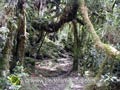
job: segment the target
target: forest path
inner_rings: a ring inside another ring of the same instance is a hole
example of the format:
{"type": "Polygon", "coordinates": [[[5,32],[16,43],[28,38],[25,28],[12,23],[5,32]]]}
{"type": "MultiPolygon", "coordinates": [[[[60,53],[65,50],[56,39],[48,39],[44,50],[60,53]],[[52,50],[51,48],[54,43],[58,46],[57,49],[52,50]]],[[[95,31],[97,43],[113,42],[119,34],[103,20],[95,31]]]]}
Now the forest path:
{"type": "Polygon", "coordinates": [[[70,58],[59,58],[61,59],[49,60],[44,60],[40,62],[36,62],[35,65],[35,73],[38,77],[40,75],[41,77],[41,75],[46,77],[50,77],[63,76],[69,74],[72,69],[72,59],[70,58]]]}
{"type": "Polygon", "coordinates": [[[77,72],[71,72],[73,65],[72,67],[73,63],[73,57],[71,53],[69,52],[65,52],[67,51],[61,50],[64,52],[60,53],[60,56],[56,58],[52,59],[47,58],[42,60],[36,60],[35,63],[35,72],[32,73],[30,77],[23,77],[22,82],[22,86],[23,86],[21,90],[84,90],[84,86],[86,82],[85,83],[85,78],[80,76],[77,72]]]}
{"type": "Polygon", "coordinates": [[[68,57],[66,58],[61,58],[52,60],[48,59],[50,60],[37,61],[35,64],[35,76],[34,74],[29,77],[23,78],[22,82],[23,88],[20,90],[84,90],[85,80],[86,79],[82,77],[76,72],[71,72],[73,62],[72,58],[68,57]]]}
{"type": "Polygon", "coordinates": [[[58,77],[60,76],[56,77],[30,77],[25,79],[24,77],[23,88],[20,90],[84,90],[85,80],[85,79],[79,76],[75,76],[71,75],[73,76],[63,77],[58,77]]]}

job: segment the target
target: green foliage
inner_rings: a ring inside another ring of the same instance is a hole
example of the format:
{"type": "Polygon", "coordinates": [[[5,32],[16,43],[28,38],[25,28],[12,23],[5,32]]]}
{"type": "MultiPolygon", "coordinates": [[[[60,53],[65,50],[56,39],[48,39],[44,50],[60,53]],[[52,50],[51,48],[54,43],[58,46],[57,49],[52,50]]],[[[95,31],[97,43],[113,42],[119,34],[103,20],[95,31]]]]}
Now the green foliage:
{"type": "Polygon", "coordinates": [[[22,87],[21,84],[21,78],[25,76],[28,76],[28,74],[24,72],[24,70],[23,66],[17,65],[14,70],[14,74],[12,74],[6,77],[0,78],[0,89],[4,90],[3,89],[3,88],[9,90],[18,90],[22,87]]]}
{"type": "Polygon", "coordinates": [[[20,85],[20,78],[16,75],[12,75],[8,76],[8,78],[9,82],[13,84],[14,85],[20,85]]]}
{"type": "Polygon", "coordinates": [[[4,78],[0,78],[0,90],[4,87],[5,87],[7,80],[4,78]]]}
{"type": "Polygon", "coordinates": [[[20,77],[14,75],[10,75],[10,76],[7,77],[9,78],[0,78],[0,90],[6,90],[4,89],[9,90],[19,90],[21,86],[20,83],[20,77]]]}
{"type": "Polygon", "coordinates": [[[58,45],[54,42],[50,40],[47,38],[46,38],[41,48],[40,52],[39,52],[42,58],[42,59],[47,58],[55,59],[61,57],[64,52],[63,47],[59,45],[58,45]]]}

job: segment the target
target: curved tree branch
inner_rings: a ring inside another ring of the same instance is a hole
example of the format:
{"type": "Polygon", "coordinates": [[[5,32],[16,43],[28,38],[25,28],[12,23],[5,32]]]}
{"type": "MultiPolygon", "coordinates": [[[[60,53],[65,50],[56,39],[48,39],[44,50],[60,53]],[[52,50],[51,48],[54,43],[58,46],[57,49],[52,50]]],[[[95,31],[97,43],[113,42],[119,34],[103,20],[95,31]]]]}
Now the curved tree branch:
{"type": "Polygon", "coordinates": [[[113,47],[108,44],[103,43],[100,39],[96,32],[92,23],[89,18],[88,14],[88,10],[86,5],[85,4],[84,0],[80,0],[80,9],[82,16],[84,20],[84,22],[86,25],[88,29],[88,30],[91,34],[93,38],[93,40],[95,44],[96,47],[101,49],[105,51],[106,53],[107,54],[111,56],[111,57],[115,56],[114,57],[118,56],[116,57],[120,57],[120,51],[119,51],[113,47]]]}
{"type": "Polygon", "coordinates": [[[58,22],[51,22],[49,21],[41,23],[40,24],[41,20],[40,21],[36,20],[33,20],[31,25],[34,26],[32,27],[38,30],[43,30],[50,33],[53,32],[57,32],[61,26],[68,22],[73,21],[71,20],[76,19],[78,9],[79,5],[78,0],[74,0],[76,1],[71,1],[71,3],[67,4],[63,12],[60,16],[60,18],[58,22]]]}

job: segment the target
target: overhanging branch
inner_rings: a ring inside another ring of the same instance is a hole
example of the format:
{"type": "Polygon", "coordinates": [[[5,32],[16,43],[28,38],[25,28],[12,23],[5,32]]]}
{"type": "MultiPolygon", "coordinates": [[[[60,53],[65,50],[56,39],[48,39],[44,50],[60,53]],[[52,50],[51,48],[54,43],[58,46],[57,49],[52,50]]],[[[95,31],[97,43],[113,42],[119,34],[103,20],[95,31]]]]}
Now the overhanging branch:
{"type": "Polygon", "coordinates": [[[80,5],[81,3],[80,8],[80,9],[83,19],[84,19],[84,23],[85,23],[88,29],[87,29],[91,34],[93,38],[93,40],[97,48],[99,48],[105,51],[107,55],[108,54],[110,56],[120,57],[120,51],[119,51],[113,47],[108,44],[103,43],[100,39],[96,32],[92,23],[89,18],[88,14],[88,10],[86,5],[85,4],[84,0],[80,0],[80,5]]]}
{"type": "Polygon", "coordinates": [[[55,22],[46,21],[46,22],[41,23],[41,21],[37,20],[33,20],[31,25],[32,25],[33,28],[37,30],[43,30],[50,33],[53,32],[57,32],[61,26],[68,22],[69,22],[76,18],[79,5],[79,3],[75,3],[78,1],[76,0],[77,1],[71,2],[71,4],[66,5],[66,6],[63,12],[60,16],[60,17],[59,21],[55,22]]]}

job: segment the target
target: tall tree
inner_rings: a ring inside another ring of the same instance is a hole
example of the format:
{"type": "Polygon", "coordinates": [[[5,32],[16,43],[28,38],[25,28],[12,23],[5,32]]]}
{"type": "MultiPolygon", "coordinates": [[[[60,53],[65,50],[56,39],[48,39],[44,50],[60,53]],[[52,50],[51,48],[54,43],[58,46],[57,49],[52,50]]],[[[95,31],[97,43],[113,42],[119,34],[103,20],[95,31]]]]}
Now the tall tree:
{"type": "Polygon", "coordinates": [[[21,64],[24,65],[24,57],[25,49],[26,35],[26,15],[25,11],[26,13],[25,6],[25,0],[18,0],[18,5],[17,3],[18,11],[18,26],[17,39],[17,43],[16,52],[17,56],[16,54],[17,58],[15,58],[19,61],[20,61],[21,64]]]}

